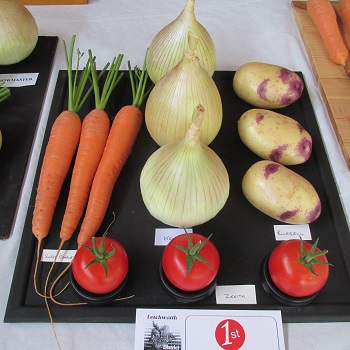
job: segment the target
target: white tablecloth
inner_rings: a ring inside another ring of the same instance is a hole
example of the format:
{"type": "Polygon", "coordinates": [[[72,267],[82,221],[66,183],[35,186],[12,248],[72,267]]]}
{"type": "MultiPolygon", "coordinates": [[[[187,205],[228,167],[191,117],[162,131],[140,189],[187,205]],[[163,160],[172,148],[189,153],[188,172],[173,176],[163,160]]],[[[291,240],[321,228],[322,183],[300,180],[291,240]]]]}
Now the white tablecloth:
{"type": "MultiPolygon", "coordinates": [[[[340,195],[348,217],[350,212],[350,173],[344,161],[328,117],[302,41],[294,19],[290,0],[223,0],[219,1],[197,0],[195,8],[197,18],[211,34],[217,50],[217,70],[236,70],[240,65],[250,61],[268,62],[284,66],[290,69],[303,72],[316,115],[325,141],[328,155],[334,172],[340,195]]],[[[125,57],[121,69],[126,69],[126,63],[129,58],[132,64],[142,66],[145,51],[155,34],[178,15],[185,4],[185,0],[160,1],[152,0],[90,0],[88,5],[27,6],[38,22],[39,35],[48,36],[56,36],[69,42],[72,35],[77,34],[77,45],[83,52],[91,48],[97,57],[99,68],[118,53],[124,53],[125,57]]],[[[12,235],[8,240],[0,242],[0,255],[2,263],[0,270],[0,349],[43,349],[48,350],[57,348],[51,325],[47,323],[27,324],[28,323],[6,324],[2,322],[5,311],[26,212],[32,188],[32,184],[45,127],[51,103],[58,70],[65,68],[62,45],[60,41],[35,144],[12,235]]],[[[55,329],[62,349],[133,349],[135,324],[63,324],[55,323],[55,329]]],[[[350,323],[324,323],[318,324],[284,324],[286,349],[350,349],[350,323]]]]}

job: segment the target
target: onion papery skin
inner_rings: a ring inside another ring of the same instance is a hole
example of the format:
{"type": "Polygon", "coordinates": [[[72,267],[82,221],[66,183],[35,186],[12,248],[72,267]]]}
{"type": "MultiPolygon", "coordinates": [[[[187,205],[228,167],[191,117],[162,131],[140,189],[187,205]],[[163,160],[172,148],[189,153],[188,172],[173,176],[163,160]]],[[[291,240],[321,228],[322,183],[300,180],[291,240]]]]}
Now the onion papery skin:
{"type": "Polygon", "coordinates": [[[210,35],[203,25],[197,21],[194,11],[194,0],[188,0],[184,8],[177,18],[162,29],[156,35],[149,46],[147,56],[146,65],[149,76],[153,83],[155,84],[168,72],[178,64],[181,60],[188,47],[188,33],[191,32],[198,36],[199,42],[196,52],[201,64],[211,77],[214,72],[216,64],[216,50],[212,39],[210,35]]]}
{"type": "Polygon", "coordinates": [[[37,24],[34,18],[27,8],[16,0],[1,0],[0,19],[0,65],[9,65],[17,63],[28,57],[34,49],[38,40],[38,29],[37,24]]]}
{"type": "Polygon", "coordinates": [[[170,71],[155,85],[148,98],[146,103],[145,114],[145,123],[148,131],[155,142],[160,146],[183,138],[191,124],[191,116],[194,109],[199,103],[204,107],[206,116],[201,127],[200,140],[204,144],[209,145],[217,135],[221,127],[223,114],[222,103],[221,96],[213,79],[201,66],[198,59],[195,55],[190,59],[186,54],[181,62],[170,71]]]}
{"type": "Polygon", "coordinates": [[[141,173],[140,182],[141,194],[146,207],[152,216],[165,224],[176,227],[190,227],[202,224],[215,217],[225,204],[228,198],[230,185],[227,171],[222,161],[216,153],[206,145],[189,139],[186,137],[182,140],[164,145],[154,152],[148,159],[141,173]]]}

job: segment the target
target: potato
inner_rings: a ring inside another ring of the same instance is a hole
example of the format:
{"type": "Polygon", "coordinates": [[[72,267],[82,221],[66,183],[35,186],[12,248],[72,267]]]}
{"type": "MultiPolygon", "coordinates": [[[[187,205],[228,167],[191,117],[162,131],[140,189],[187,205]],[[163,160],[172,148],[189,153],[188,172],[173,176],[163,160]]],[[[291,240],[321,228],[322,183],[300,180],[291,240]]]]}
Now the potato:
{"type": "Polygon", "coordinates": [[[250,109],[243,114],[238,121],[238,129],[239,135],[243,143],[252,151],[263,159],[272,160],[284,165],[292,165],[304,163],[309,159],[312,149],[312,139],[309,133],[295,120],[289,117],[269,110],[261,109],[250,109]]]}
{"type": "Polygon", "coordinates": [[[315,221],[319,216],[321,212],[321,203],[318,194],[310,182],[303,177],[282,165],[272,161],[262,160],[252,165],[247,171],[242,180],[242,189],[245,196],[252,205],[265,214],[277,220],[291,224],[306,224],[315,221]]]}
{"type": "Polygon", "coordinates": [[[234,76],[233,81],[233,86],[234,90],[239,97],[248,103],[256,107],[262,108],[275,109],[287,106],[299,99],[302,94],[304,87],[302,79],[295,73],[283,67],[266,63],[254,62],[250,62],[239,67],[234,76]]]}

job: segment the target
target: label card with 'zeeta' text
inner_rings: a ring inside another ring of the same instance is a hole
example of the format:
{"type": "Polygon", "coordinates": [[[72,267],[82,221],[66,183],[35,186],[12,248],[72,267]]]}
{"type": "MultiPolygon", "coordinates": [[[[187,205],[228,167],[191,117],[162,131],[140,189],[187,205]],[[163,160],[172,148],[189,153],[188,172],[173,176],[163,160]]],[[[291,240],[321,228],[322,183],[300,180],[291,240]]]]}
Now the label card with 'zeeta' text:
{"type": "Polygon", "coordinates": [[[215,291],[216,295],[216,303],[219,304],[257,304],[255,285],[224,285],[220,286],[217,286],[215,291]]]}

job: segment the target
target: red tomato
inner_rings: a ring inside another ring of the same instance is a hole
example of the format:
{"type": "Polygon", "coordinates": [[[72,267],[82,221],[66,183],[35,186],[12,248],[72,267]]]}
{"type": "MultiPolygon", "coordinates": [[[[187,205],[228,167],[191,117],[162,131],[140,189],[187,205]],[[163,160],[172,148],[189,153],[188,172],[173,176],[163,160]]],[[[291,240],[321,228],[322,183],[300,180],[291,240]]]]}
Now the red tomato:
{"type": "MultiPolygon", "coordinates": [[[[79,248],[73,260],[72,267],[73,276],[78,284],[83,288],[91,293],[102,294],[108,293],[114,290],[122,283],[126,276],[128,271],[128,256],[123,246],[117,241],[109,237],[105,237],[103,254],[109,254],[112,256],[105,258],[105,265],[107,268],[107,275],[104,268],[103,263],[98,261],[90,264],[95,258],[95,255],[87,247],[93,248],[93,240],[88,241],[85,245],[79,248]],[[110,253],[115,250],[115,254],[110,253]]],[[[101,246],[102,237],[98,237],[96,240],[96,245],[100,252],[103,247],[101,246]]]]}
{"type": "MultiPolygon", "coordinates": [[[[268,263],[268,268],[271,279],[278,289],[287,294],[294,297],[303,297],[311,295],[319,291],[327,281],[329,273],[329,266],[328,261],[325,255],[327,251],[322,255],[316,257],[313,259],[324,263],[320,264],[313,263],[311,269],[314,269],[314,274],[308,267],[308,266],[300,262],[299,258],[303,255],[301,249],[301,244],[304,244],[305,253],[309,253],[313,246],[312,244],[296,239],[291,239],[283,242],[276,247],[270,255],[268,263]]],[[[317,246],[317,242],[316,240],[314,253],[322,252],[317,246]]]]}
{"type": "Polygon", "coordinates": [[[220,259],[218,251],[212,242],[208,240],[201,249],[198,254],[200,255],[199,259],[203,258],[208,264],[195,258],[194,264],[187,275],[187,258],[191,253],[186,254],[183,250],[191,250],[192,243],[194,247],[198,242],[204,242],[207,238],[202,235],[194,233],[187,234],[182,234],[173,238],[165,248],[162,258],[162,265],[164,273],[168,280],[176,287],[184,291],[195,291],[200,290],[208,286],[213,281],[217,274],[220,263],[220,259]]]}

